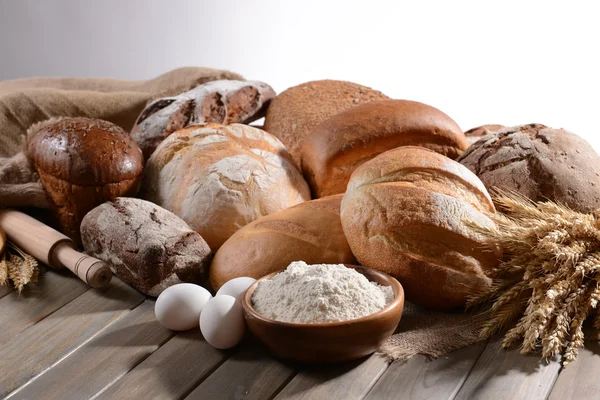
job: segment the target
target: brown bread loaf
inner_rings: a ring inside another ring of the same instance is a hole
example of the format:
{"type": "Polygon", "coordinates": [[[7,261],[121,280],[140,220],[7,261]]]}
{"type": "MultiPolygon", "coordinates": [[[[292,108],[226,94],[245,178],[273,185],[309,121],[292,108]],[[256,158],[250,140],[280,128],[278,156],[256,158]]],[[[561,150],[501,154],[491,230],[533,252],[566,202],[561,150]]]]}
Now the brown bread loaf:
{"type": "Polygon", "coordinates": [[[298,165],[301,165],[301,151],[304,137],[323,121],[336,114],[352,107],[372,101],[388,99],[385,95],[370,88],[346,81],[326,80],[308,82],[285,90],[274,99],[268,109],[265,118],[264,129],[278,138],[283,142],[298,165]]]}
{"type": "Polygon", "coordinates": [[[345,192],[350,175],[357,167],[379,154],[396,147],[412,145],[428,148],[453,159],[457,158],[468,146],[462,130],[451,118],[436,108],[417,102],[405,100],[386,100],[363,104],[334,115],[319,125],[305,138],[302,150],[302,169],[315,198],[345,192]]]}
{"type": "Polygon", "coordinates": [[[574,134],[562,129],[555,129],[539,124],[531,124],[514,127],[505,128],[473,144],[458,161],[475,173],[490,190],[495,188],[507,191],[515,191],[535,201],[543,201],[550,200],[564,204],[578,212],[590,212],[600,207],[600,159],[595,151],[585,140],[574,134]]]}
{"type": "Polygon", "coordinates": [[[474,143],[483,137],[496,132],[504,128],[504,125],[492,124],[487,124],[477,127],[473,128],[464,132],[468,143],[470,145],[474,143]]]}
{"type": "Polygon", "coordinates": [[[248,276],[257,279],[268,274],[286,268],[291,262],[302,260],[309,264],[356,264],[356,260],[351,252],[343,232],[339,213],[342,195],[337,195],[306,202],[259,219],[245,226],[228,239],[215,255],[211,265],[210,278],[212,287],[217,290],[230,279],[243,276],[248,276]]]}
{"type": "Polygon", "coordinates": [[[168,287],[183,282],[206,284],[211,257],[211,252],[206,242],[182,220],[170,212],[152,203],[140,199],[128,198],[117,198],[111,202],[107,202],[91,210],[82,221],[81,228],[82,242],[87,253],[109,264],[114,273],[122,280],[143,293],[152,296],[157,296],[168,287]]]}
{"type": "Polygon", "coordinates": [[[209,124],[201,126],[191,126],[175,132],[162,142],[147,162],[144,180],[142,197],[170,210],[185,221],[206,240],[213,251],[217,250],[234,232],[254,220],[310,199],[308,186],[283,144],[273,136],[259,129],[240,124],[225,126],[217,124],[209,124]]]}
{"type": "Polygon", "coordinates": [[[381,154],[356,169],[352,175],[342,202],[341,215],[343,229],[353,253],[362,265],[383,271],[397,278],[403,286],[408,300],[429,307],[444,309],[463,306],[468,296],[488,289],[491,281],[487,274],[497,265],[500,255],[489,251],[484,245],[484,238],[472,230],[466,222],[470,220],[484,226],[494,226],[486,214],[496,211],[484,186],[474,174],[458,163],[433,151],[417,147],[401,147],[381,154]]]}
{"type": "Polygon", "coordinates": [[[140,187],[143,169],[143,156],[139,148],[126,132],[119,127],[107,121],[84,118],[56,118],[31,126],[28,135],[27,153],[38,173],[62,232],[80,244],[80,224],[85,214],[98,205],[120,196],[134,196],[140,187]]]}
{"type": "Polygon", "coordinates": [[[219,80],[203,84],[173,97],[163,97],[150,102],[141,113],[131,131],[131,136],[139,145],[147,159],[162,140],[173,132],[189,125],[214,122],[226,125],[234,123],[248,123],[263,117],[270,102],[275,96],[274,90],[266,83],[255,81],[219,80]]]}

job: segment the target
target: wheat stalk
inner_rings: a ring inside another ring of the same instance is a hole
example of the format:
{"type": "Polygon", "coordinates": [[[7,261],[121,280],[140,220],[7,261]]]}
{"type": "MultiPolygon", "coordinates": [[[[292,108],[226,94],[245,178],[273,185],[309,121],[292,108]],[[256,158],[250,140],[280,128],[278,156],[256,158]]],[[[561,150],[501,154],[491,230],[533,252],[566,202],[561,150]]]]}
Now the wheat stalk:
{"type": "Polygon", "coordinates": [[[13,243],[9,241],[5,251],[0,262],[0,284],[7,284],[9,280],[12,281],[14,286],[18,290],[19,294],[28,283],[38,281],[39,271],[37,260],[22,250],[13,243]]]}
{"type": "Polygon", "coordinates": [[[489,305],[489,317],[481,331],[481,336],[488,337],[500,331],[505,331],[503,347],[510,347],[520,344],[522,354],[540,352],[543,358],[548,359],[562,354],[564,366],[575,360],[584,343],[583,323],[589,316],[594,318],[594,336],[600,338],[600,317],[596,310],[600,297],[600,210],[588,214],[578,213],[562,205],[551,202],[534,202],[516,193],[496,192],[493,199],[503,214],[498,213],[491,216],[495,223],[493,228],[480,226],[469,221],[469,225],[489,239],[490,244],[498,245],[504,250],[504,259],[491,275],[494,279],[491,291],[469,299],[468,306],[489,305]]]}

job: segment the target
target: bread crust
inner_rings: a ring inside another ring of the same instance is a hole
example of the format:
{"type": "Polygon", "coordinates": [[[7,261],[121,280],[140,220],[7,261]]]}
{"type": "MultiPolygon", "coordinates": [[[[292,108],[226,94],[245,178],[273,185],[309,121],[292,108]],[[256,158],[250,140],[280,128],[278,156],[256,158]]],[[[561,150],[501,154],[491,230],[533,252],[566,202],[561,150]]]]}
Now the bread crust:
{"type": "Polygon", "coordinates": [[[491,198],[476,176],[456,162],[433,151],[424,148],[407,146],[387,151],[362,165],[353,173],[341,205],[341,217],[343,229],[353,253],[362,265],[384,271],[397,278],[404,287],[408,300],[429,307],[443,309],[464,306],[467,297],[485,290],[490,287],[491,281],[488,275],[499,262],[500,253],[490,250],[484,237],[473,230],[467,222],[472,221],[484,226],[493,227],[493,223],[487,214],[495,211],[491,198]]]}
{"type": "Polygon", "coordinates": [[[283,142],[298,165],[301,165],[301,154],[304,138],[318,125],[330,117],[347,109],[372,101],[390,99],[380,92],[367,87],[350,82],[333,80],[319,80],[308,82],[289,88],[277,96],[272,102],[267,111],[265,118],[264,129],[278,138],[283,142]]]}
{"type": "Polygon", "coordinates": [[[211,265],[210,276],[211,285],[216,291],[229,280],[241,276],[249,276],[257,279],[268,274],[285,268],[292,262],[301,260],[311,264],[340,264],[338,263],[355,264],[356,260],[349,247],[341,226],[340,213],[341,195],[336,195],[306,202],[259,219],[249,224],[232,235],[219,250],[216,254],[211,265]]]}
{"type": "Polygon", "coordinates": [[[347,183],[353,171],[360,165],[381,153],[394,148],[404,146],[419,146],[428,148],[453,159],[457,159],[468,146],[466,139],[458,124],[440,110],[422,103],[405,100],[386,100],[372,102],[355,107],[335,115],[319,125],[306,137],[302,150],[302,169],[315,198],[345,192],[347,183]]]}
{"type": "Polygon", "coordinates": [[[141,184],[143,168],[143,156],[140,149],[121,128],[107,121],[84,118],[56,118],[32,126],[28,133],[27,153],[38,173],[61,231],[80,245],[80,224],[86,213],[98,205],[120,196],[135,196],[141,184]]]}
{"type": "Polygon", "coordinates": [[[236,124],[225,126],[218,124],[207,124],[184,128],[174,133],[162,142],[147,162],[142,192],[142,197],[159,205],[178,215],[205,239],[213,251],[217,250],[236,230],[259,218],[311,199],[308,186],[291,157],[281,142],[266,132],[246,125],[236,124]]]}

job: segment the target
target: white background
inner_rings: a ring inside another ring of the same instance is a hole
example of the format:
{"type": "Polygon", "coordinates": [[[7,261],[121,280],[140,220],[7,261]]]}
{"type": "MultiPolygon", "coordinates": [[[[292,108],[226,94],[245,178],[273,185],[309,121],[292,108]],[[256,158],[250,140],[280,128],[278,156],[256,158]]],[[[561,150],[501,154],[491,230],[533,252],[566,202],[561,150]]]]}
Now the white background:
{"type": "Polygon", "coordinates": [[[354,81],[377,89],[392,97],[416,100],[436,106],[454,118],[464,130],[485,123],[517,124],[535,122],[568,129],[584,137],[600,150],[599,126],[600,102],[600,15],[593,2],[505,1],[312,1],[255,1],[233,0],[194,1],[123,0],[95,1],[56,0],[0,0],[0,80],[43,75],[68,76],[103,76],[127,79],[147,79],[179,66],[198,65],[229,69],[270,84],[278,91],[309,80],[329,78],[354,81]]]}

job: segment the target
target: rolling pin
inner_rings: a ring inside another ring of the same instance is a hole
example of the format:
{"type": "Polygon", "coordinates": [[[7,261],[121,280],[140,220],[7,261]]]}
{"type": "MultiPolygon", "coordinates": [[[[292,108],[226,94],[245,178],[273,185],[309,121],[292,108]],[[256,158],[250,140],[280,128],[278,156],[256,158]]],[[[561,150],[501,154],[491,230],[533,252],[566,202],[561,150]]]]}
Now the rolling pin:
{"type": "Polygon", "coordinates": [[[0,226],[5,232],[9,240],[39,261],[55,269],[66,268],[70,270],[82,280],[92,287],[99,288],[107,285],[112,277],[112,272],[106,263],[77,251],[75,243],[68,237],[24,213],[9,209],[0,209],[0,226]]]}

